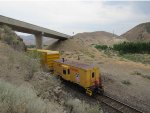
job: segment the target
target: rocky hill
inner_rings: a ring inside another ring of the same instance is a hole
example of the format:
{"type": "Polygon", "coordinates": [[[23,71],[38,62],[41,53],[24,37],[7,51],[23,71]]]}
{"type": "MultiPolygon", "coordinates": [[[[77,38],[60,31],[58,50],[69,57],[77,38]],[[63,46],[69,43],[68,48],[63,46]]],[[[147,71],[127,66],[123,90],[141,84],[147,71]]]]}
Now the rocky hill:
{"type": "Polygon", "coordinates": [[[127,40],[132,41],[150,41],[150,22],[146,22],[148,23],[143,23],[136,26],[130,30],[125,33],[121,35],[121,37],[125,37],[127,40]]]}

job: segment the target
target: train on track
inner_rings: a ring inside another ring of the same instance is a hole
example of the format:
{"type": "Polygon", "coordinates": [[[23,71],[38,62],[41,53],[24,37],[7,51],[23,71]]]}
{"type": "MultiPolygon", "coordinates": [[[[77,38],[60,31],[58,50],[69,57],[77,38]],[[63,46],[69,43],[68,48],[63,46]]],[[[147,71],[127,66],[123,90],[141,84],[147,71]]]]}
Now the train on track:
{"type": "Polygon", "coordinates": [[[101,78],[101,73],[100,75],[99,67],[95,66],[96,65],[91,65],[83,63],[76,61],[74,61],[62,58],[61,57],[60,53],[57,51],[46,50],[40,49],[28,49],[28,52],[36,52],[40,57],[42,65],[43,65],[47,66],[50,71],[54,73],[55,76],[58,76],[63,79],[70,82],[77,84],[83,88],[87,94],[91,96],[97,93],[103,94],[104,90],[103,89],[101,78]]]}

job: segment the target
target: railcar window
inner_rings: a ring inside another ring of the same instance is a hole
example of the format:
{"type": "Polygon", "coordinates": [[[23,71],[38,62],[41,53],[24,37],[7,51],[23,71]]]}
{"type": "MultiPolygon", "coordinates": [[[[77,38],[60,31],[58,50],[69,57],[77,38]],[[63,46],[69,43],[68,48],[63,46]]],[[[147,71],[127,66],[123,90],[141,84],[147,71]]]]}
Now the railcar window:
{"type": "Polygon", "coordinates": [[[67,75],[66,74],[66,70],[63,70],[63,74],[67,75]]]}
{"type": "Polygon", "coordinates": [[[95,74],[93,71],[92,76],[93,79],[95,75],[95,74]]]}
{"type": "Polygon", "coordinates": [[[70,74],[70,69],[68,69],[68,74],[70,74]]]}

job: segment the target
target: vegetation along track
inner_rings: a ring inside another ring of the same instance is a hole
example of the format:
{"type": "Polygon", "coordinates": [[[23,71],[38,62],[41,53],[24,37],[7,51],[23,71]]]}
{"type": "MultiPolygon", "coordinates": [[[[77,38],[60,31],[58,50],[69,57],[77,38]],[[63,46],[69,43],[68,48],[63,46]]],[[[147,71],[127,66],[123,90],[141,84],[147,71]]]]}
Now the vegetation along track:
{"type": "Polygon", "coordinates": [[[119,101],[119,100],[113,98],[105,94],[104,95],[100,96],[102,95],[98,95],[94,98],[97,98],[95,99],[101,102],[101,103],[111,108],[117,112],[118,113],[145,113],[131,106],[119,101]]]}

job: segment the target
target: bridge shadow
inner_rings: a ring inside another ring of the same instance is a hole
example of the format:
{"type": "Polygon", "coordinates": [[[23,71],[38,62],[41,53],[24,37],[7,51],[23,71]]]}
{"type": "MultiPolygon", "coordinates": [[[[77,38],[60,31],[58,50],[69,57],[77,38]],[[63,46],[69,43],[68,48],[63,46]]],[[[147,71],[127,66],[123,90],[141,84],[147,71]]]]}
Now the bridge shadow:
{"type": "Polygon", "coordinates": [[[60,45],[64,43],[65,40],[58,40],[52,43],[52,44],[47,47],[47,49],[56,50],[58,48],[59,48],[60,45]]]}

